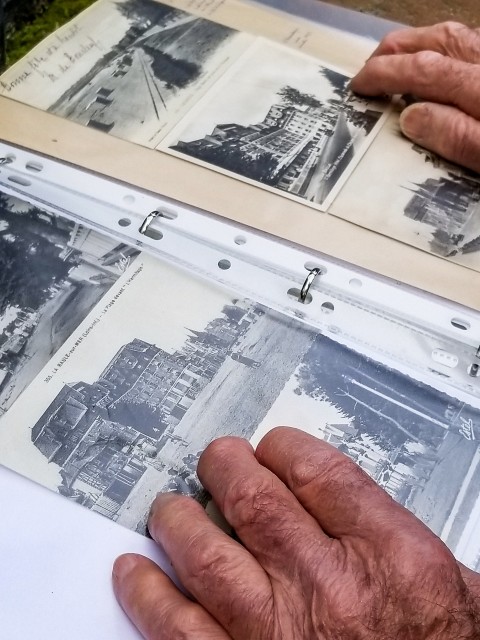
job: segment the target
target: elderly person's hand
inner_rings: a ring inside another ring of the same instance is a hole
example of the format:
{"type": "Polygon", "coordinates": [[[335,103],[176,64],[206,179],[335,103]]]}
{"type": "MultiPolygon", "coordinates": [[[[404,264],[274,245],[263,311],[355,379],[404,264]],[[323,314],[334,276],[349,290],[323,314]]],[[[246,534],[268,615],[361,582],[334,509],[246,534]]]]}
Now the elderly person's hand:
{"type": "Polygon", "coordinates": [[[405,135],[417,143],[475,171],[480,171],[480,31],[470,29],[460,24],[449,22],[430,27],[399,30],[388,35],[381,43],[351,84],[352,91],[371,96],[386,94],[410,94],[423,101],[415,103],[404,110],[401,117],[401,128],[405,135]]]}
{"type": "Polygon", "coordinates": [[[114,588],[122,607],[148,640],[229,640],[304,640],[474,640],[480,638],[480,576],[458,565],[444,544],[410,513],[392,501],[361,469],[333,447],[293,428],[277,428],[265,436],[255,452],[245,440],[224,437],[212,443],[200,458],[198,475],[242,543],[233,540],[214,525],[199,505],[191,499],[173,494],[160,495],[155,501],[149,523],[150,533],[167,553],[180,580],[195,600],[187,599],[154,563],[138,555],[121,556],[114,566],[114,588]]]}

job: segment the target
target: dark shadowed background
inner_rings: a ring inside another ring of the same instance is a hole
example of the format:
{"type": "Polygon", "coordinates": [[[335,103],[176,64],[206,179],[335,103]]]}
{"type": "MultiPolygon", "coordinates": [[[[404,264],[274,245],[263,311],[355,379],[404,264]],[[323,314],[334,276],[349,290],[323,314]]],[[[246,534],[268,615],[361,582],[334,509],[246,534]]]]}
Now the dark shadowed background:
{"type": "Polygon", "coordinates": [[[454,20],[476,27],[480,26],[480,0],[328,0],[331,4],[335,4],[399,22],[416,26],[426,25],[441,21],[454,20]]]}

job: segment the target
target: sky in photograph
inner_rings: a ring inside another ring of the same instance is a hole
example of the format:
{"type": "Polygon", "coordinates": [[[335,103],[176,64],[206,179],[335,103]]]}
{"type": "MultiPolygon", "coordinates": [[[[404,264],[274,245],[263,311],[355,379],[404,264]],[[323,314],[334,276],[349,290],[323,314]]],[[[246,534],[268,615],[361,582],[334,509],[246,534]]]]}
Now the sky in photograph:
{"type": "Polygon", "coordinates": [[[320,400],[303,393],[299,395],[293,392],[300,385],[297,378],[298,368],[287,382],[284,388],[260,424],[251,441],[255,447],[263,436],[274,427],[281,426],[288,426],[300,428],[304,431],[317,437],[321,437],[322,431],[326,424],[348,424],[352,421],[332,404],[325,400],[320,400]]]}

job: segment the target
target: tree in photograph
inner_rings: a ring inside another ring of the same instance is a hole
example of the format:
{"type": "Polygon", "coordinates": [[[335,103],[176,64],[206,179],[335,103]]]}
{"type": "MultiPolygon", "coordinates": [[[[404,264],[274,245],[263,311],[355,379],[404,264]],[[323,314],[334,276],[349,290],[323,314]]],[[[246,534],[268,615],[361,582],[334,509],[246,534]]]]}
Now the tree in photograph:
{"type": "Polygon", "coordinates": [[[352,424],[361,433],[366,434],[384,449],[391,450],[410,442],[421,442],[428,446],[435,446],[442,441],[448,422],[442,410],[448,406],[448,397],[425,386],[419,394],[419,383],[383,365],[361,355],[323,336],[317,336],[297,372],[298,386],[296,390],[297,395],[305,394],[320,401],[327,401],[336,407],[342,415],[352,420],[352,424]]]}
{"type": "Polygon", "coordinates": [[[462,254],[466,254],[480,251],[480,236],[477,236],[477,237],[464,244],[461,250],[462,254]]]}
{"type": "Polygon", "coordinates": [[[313,95],[301,92],[292,86],[286,85],[280,89],[277,93],[283,104],[293,106],[303,106],[316,108],[320,108],[323,106],[321,101],[313,95]]]}
{"type": "Polygon", "coordinates": [[[155,76],[163,81],[168,89],[185,87],[200,76],[201,72],[201,66],[197,64],[184,59],[178,59],[173,56],[152,47],[143,46],[143,48],[152,58],[151,68],[155,76]]]}
{"type": "Polygon", "coordinates": [[[378,122],[382,114],[383,113],[373,110],[359,111],[352,107],[347,113],[347,120],[351,123],[358,128],[363,128],[366,134],[370,133],[378,122]]]}
{"type": "Polygon", "coordinates": [[[130,21],[139,23],[149,21],[153,24],[157,25],[161,25],[176,16],[181,16],[186,14],[184,12],[166,5],[148,0],[127,0],[123,2],[116,2],[116,7],[118,11],[130,21]]]}
{"type": "Polygon", "coordinates": [[[322,76],[328,80],[332,88],[334,93],[341,98],[345,97],[347,93],[347,87],[349,82],[349,78],[342,74],[331,69],[324,67],[320,67],[319,71],[322,76]]]}
{"type": "Polygon", "coordinates": [[[0,194],[0,220],[4,223],[0,232],[0,315],[9,305],[37,309],[48,297],[47,291],[50,286],[67,278],[71,265],[60,258],[58,245],[60,231],[38,219],[37,214],[41,212],[34,207],[27,211],[19,214],[11,210],[11,199],[0,194]]]}

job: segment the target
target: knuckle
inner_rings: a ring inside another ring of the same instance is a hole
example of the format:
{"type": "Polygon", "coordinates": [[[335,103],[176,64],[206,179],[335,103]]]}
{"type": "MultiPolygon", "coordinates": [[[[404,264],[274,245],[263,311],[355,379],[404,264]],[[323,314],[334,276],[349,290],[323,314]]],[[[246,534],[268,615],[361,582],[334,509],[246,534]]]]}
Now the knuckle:
{"type": "Polygon", "coordinates": [[[272,512],[278,503],[278,497],[275,493],[272,482],[265,478],[251,477],[243,477],[231,482],[226,492],[224,500],[224,512],[227,519],[232,523],[234,527],[239,527],[252,525],[258,522],[268,521],[272,512]]]}
{"type": "Polygon", "coordinates": [[[424,50],[412,54],[412,62],[416,76],[422,84],[430,85],[435,81],[432,72],[435,68],[439,66],[444,62],[445,58],[442,54],[432,51],[424,50]]]}
{"type": "Polygon", "coordinates": [[[447,41],[451,39],[456,39],[461,32],[470,31],[464,24],[456,21],[446,21],[438,25],[438,27],[442,35],[447,41]]]}
{"type": "Polygon", "coordinates": [[[480,61],[480,33],[476,30],[472,29],[461,23],[452,21],[448,21],[439,25],[440,37],[445,44],[446,51],[452,56],[461,60],[472,62],[476,62],[480,61]]]}
{"type": "Polygon", "coordinates": [[[452,52],[452,53],[458,50],[462,42],[466,37],[468,38],[473,31],[461,23],[453,21],[448,21],[439,25],[440,35],[441,39],[445,43],[447,51],[452,52]]]}
{"type": "Polygon", "coordinates": [[[313,457],[292,465],[290,471],[292,485],[299,489],[303,489],[315,483],[320,483],[324,486],[326,491],[336,492],[342,490],[346,487],[360,487],[374,485],[373,481],[369,478],[359,466],[346,456],[334,449],[330,451],[326,451],[322,457],[318,458],[318,453],[313,457]]]}
{"type": "Polygon", "coordinates": [[[216,577],[218,578],[231,566],[223,545],[209,543],[204,536],[195,536],[190,539],[186,546],[185,552],[189,560],[188,568],[189,578],[202,584],[206,581],[216,577]]]}
{"type": "Polygon", "coordinates": [[[400,53],[401,49],[401,40],[405,32],[404,28],[390,32],[381,40],[380,47],[384,55],[400,53]]]}
{"type": "Polygon", "coordinates": [[[429,531],[424,531],[422,536],[418,531],[413,539],[413,534],[401,536],[401,540],[397,540],[395,556],[392,560],[397,570],[401,570],[402,576],[409,582],[416,582],[419,578],[425,583],[436,583],[440,578],[444,580],[453,578],[456,571],[456,563],[451,553],[444,544],[429,531]],[[401,565],[397,561],[401,557],[401,565]]]}

